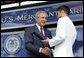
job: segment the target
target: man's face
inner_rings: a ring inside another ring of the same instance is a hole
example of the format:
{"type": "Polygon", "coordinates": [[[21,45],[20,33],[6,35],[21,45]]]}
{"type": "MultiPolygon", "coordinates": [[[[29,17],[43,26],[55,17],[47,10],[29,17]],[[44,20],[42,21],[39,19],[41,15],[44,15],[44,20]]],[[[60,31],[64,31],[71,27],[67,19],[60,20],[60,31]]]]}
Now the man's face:
{"type": "Polygon", "coordinates": [[[57,16],[58,18],[62,17],[62,15],[61,11],[57,11],[57,16]]]}
{"type": "Polygon", "coordinates": [[[36,18],[36,20],[39,26],[40,25],[42,28],[46,23],[47,19],[47,15],[45,13],[41,13],[40,12],[39,17],[36,18]]]}

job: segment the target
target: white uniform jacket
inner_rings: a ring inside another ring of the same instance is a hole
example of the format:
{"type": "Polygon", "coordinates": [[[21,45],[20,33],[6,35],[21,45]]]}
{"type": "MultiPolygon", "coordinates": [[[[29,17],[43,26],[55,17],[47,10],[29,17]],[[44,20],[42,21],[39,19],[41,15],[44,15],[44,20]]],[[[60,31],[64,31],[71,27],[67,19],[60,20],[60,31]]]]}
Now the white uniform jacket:
{"type": "Polygon", "coordinates": [[[75,41],[76,37],[77,34],[76,29],[73,23],[68,16],[64,16],[66,17],[62,17],[58,20],[56,32],[56,36],[49,40],[49,43],[50,47],[56,46],[55,47],[53,51],[53,56],[56,57],[73,57],[73,54],[72,47],[75,41]]]}

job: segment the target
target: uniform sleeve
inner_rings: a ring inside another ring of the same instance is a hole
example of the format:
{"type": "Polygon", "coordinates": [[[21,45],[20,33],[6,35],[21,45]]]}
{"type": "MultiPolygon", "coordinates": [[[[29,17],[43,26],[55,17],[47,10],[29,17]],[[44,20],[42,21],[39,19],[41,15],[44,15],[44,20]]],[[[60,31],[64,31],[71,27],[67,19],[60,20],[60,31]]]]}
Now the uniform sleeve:
{"type": "Polygon", "coordinates": [[[62,43],[65,39],[66,35],[65,33],[66,29],[65,31],[66,25],[66,21],[62,19],[59,19],[57,26],[56,35],[56,36],[49,40],[49,44],[51,48],[52,47],[62,43]]]}

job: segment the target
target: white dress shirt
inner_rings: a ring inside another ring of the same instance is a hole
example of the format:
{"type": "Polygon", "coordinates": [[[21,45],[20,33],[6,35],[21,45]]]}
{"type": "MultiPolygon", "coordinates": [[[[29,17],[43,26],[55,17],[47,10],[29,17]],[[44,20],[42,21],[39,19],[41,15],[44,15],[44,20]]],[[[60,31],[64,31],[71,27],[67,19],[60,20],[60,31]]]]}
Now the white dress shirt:
{"type": "Polygon", "coordinates": [[[56,32],[56,36],[49,40],[49,43],[50,47],[56,46],[55,47],[53,51],[53,56],[56,57],[73,57],[73,54],[72,47],[75,41],[77,33],[74,25],[68,16],[64,16],[66,17],[62,17],[58,20],[56,32]]]}

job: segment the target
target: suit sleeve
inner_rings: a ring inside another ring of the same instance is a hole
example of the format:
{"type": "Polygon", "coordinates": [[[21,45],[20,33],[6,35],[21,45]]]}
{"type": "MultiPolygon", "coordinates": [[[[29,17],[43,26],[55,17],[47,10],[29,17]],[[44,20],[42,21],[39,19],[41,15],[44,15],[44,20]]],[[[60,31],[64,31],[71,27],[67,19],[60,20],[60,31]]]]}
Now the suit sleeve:
{"type": "Polygon", "coordinates": [[[56,32],[56,36],[49,40],[49,44],[51,48],[52,47],[62,43],[65,39],[66,35],[65,33],[66,29],[65,31],[66,22],[64,21],[62,20],[64,19],[60,19],[60,21],[58,21],[57,29],[56,32]]]}
{"type": "Polygon", "coordinates": [[[25,29],[24,39],[26,48],[27,50],[32,52],[33,53],[37,55],[39,54],[39,49],[40,47],[33,45],[33,37],[32,30],[30,28],[26,28],[28,29],[25,29]]]}

